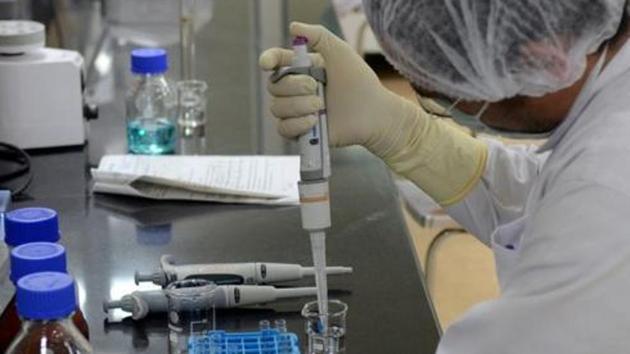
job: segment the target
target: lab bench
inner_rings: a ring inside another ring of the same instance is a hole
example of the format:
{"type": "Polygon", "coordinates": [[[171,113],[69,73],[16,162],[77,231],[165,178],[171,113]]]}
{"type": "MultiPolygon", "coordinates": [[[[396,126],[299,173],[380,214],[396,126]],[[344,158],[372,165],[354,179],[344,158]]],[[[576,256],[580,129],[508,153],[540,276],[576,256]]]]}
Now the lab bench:
{"type": "MultiPolygon", "coordinates": [[[[176,202],[158,202],[127,197],[91,194],[88,153],[87,148],[37,152],[33,157],[34,180],[27,200],[15,203],[11,207],[44,206],[58,210],[62,235],[61,243],[67,247],[69,270],[77,280],[80,305],[90,325],[90,341],[97,353],[168,353],[168,331],[166,315],[153,315],[141,321],[134,322],[122,313],[106,315],[101,308],[104,299],[118,298],[139,288],[134,283],[134,271],[148,272],[158,268],[160,255],[170,254],[183,263],[234,262],[261,261],[312,264],[308,237],[301,228],[299,207],[272,207],[176,202]]],[[[333,174],[331,186],[333,228],[329,231],[327,256],[329,265],[351,266],[355,270],[351,276],[329,276],[330,295],[349,304],[347,343],[347,354],[390,353],[434,353],[439,337],[439,330],[419,272],[418,263],[401,212],[397,191],[384,164],[360,148],[337,150],[333,155],[333,174]]],[[[304,322],[299,313],[306,299],[274,303],[249,309],[225,310],[217,313],[217,327],[227,330],[251,330],[257,328],[259,320],[286,318],[289,331],[297,333],[305,344],[304,322]]],[[[289,285],[310,285],[311,279],[289,285]]]]}

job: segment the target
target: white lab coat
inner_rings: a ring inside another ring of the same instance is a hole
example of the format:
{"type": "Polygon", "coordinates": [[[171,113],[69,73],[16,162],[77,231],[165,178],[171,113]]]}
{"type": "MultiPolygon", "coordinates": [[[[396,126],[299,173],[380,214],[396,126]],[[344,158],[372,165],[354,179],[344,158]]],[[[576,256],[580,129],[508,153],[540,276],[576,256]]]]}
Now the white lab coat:
{"type": "Polygon", "coordinates": [[[627,44],[601,72],[591,76],[568,117],[540,150],[508,147],[497,142],[489,142],[490,152],[486,171],[481,181],[465,200],[448,209],[451,216],[493,249],[502,294],[498,299],[477,305],[446,330],[438,349],[437,354],[603,354],[630,353],[630,44],[627,44]]]}

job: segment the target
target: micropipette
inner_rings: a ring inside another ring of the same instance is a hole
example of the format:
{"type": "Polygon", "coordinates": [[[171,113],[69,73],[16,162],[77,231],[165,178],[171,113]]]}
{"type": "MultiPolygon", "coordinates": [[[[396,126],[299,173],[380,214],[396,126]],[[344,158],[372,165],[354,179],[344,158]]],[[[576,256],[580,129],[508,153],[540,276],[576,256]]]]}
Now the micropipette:
{"type": "MultiPolygon", "coordinates": [[[[272,286],[240,285],[217,285],[212,291],[212,298],[207,304],[207,309],[217,308],[221,309],[263,304],[283,299],[315,296],[318,290],[314,287],[294,288],[276,288],[272,286]]],[[[130,312],[133,319],[138,320],[145,317],[150,313],[163,312],[167,312],[168,308],[168,300],[164,289],[157,289],[159,290],[136,291],[117,300],[104,301],[103,306],[104,313],[114,309],[121,309],[126,312],[130,312]]]]}
{"type": "MultiPolygon", "coordinates": [[[[325,230],[331,226],[329,191],[329,185],[328,180],[331,174],[326,109],[322,108],[317,114],[317,123],[310,132],[300,137],[298,141],[300,150],[301,164],[300,168],[301,180],[299,184],[302,223],[303,227],[310,235],[313,260],[316,271],[316,283],[318,290],[318,306],[323,329],[327,329],[327,318],[328,310],[325,244],[325,230]]],[[[317,94],[324,102],[325,107],[325,93],[326,73],[324,68],[314,66],[308,52],[308,39],[304,37],[296,37],[293,42],[294,58],[290,67],[279,68],[270,78],[272,82],[276,82],[288,75],[309,75],[318,82],[317,94]]]]}
{"type": "MultiPolygon", "coordinates": [[[[135,273],[135,284],[142,282],[152,282],[163,287],[175,281],[193,278],[208,280],[218,285],[229,284],[273,284],[299,280],[307,276],[315,276],[315,269],[311,267],[304,267],[298,264],[266,263],[259,262],[253,263],[194,264],[180,265],[175,263],[173,256],[164,254],[160,259],[160,270],[149,274],[135,273]]],[[[350,274],[353,270],[349,267],[328,267],[326,270],[327,274],[332,275],[350,274]]]]}

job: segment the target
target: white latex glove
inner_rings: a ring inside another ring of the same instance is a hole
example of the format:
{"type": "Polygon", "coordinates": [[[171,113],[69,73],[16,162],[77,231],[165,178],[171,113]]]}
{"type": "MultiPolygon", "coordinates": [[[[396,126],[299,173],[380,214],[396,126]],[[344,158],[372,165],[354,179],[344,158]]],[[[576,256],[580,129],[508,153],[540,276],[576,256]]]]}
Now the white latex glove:
{"type": "MultiPolygon", "coordinates": [[[[310,48],[321,55],[313,55],[313,62],[319,66],[326,66],[328,80],[326,90],[330,145],[338,147],[353,145],[363,145],[377,155],[381,156],[393,142],[387,139],[395,135],[402,119],[414,120],[415,108],[405,110],[405,105],[413,106],[412,102],[406,102],[383,87],[375,73],[351,47],[323,27],[295,23],[291,24],[291,34],[308,37],[310,48]]],[[[278,127],[280,134],[288,138],[295,138],[308,132],[316,122],[315,113],[323,107],[323,101],[316,95],[317,83],[313,78],[303,75],[292,75],[284,78],[277,83],[270,83],[268,88],[270,93],[274,96],[271,108],[273,115],[279,118],[278,127]]],[[[289,49],[274,48],[266,51],[260,56],[260,66],[265,70],[274,70],[282,66],[290,66],[294,53],[289,49]]]]}
{"type": "MultiPolygon", "coordinates": [[[[383,86],[374,72],[351,47],[323,27],[292,22],[290,29],[291,35],[308,37],[310,49],[319,54],[313,54],[313,62],[319,66],[325,66],[327,77],[326,95],[330,145],[338,147],[353,145],[362,145],[385,161],[395,171],[409,178],[438,202],[444,205],[452,204],[462,199],[478,181],[484,168],[487,152],[485,144],[433,118],[416,104],[393,93],[383,86]]],[[[270,83],[268,89],[273,97],[271,111],[278,120],[279,133],[288,138],[295,138],[308,132],[316,122],[316,112],[323,108],[323,101],[316,95],[317,83],[313,78],[303,75],[290,75],[275,83],[270,83]]],[[[291,65],[293,51],[280,48],[273,48],[264,52],[259,59],[261,68],[268,71],[291,65]]]]}

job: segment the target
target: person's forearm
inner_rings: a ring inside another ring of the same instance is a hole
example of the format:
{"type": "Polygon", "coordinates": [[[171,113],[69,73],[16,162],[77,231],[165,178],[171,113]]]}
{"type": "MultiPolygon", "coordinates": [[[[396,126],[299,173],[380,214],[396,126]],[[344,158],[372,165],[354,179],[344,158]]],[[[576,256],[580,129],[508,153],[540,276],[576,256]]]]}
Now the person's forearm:
{"type": "Polygon", "coordinates": [[[412,181],[441,205],[446,206],[453,205],[464,199],[469,192],[473,189],[482,176],[486,164],[488,147],[485,142],[474,138],[443,120],[425,116],[412,102],[407,102],[401,111],[403,116],[398,118],[394,129],[385,135],[390,141],[388,146],[381,142],[376,146],[367,147],[379,156],[396,172],[412,181]]]}
{"type": "Polygon", "coordinates": [[[491,233],[500,225],[514,220],[523,215],[525,202],[530,192],[532,184],[537,177],[548,155],[537,154],[534,146],[507,146],[500,142],[493,140],[485,140],[488,147],[488,156],[485,168],[480,180],[468,194],[459,202],[448,207],[447,212],[459,223],[483,242],[489,245],[491,233]]]}

